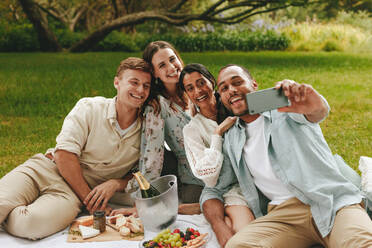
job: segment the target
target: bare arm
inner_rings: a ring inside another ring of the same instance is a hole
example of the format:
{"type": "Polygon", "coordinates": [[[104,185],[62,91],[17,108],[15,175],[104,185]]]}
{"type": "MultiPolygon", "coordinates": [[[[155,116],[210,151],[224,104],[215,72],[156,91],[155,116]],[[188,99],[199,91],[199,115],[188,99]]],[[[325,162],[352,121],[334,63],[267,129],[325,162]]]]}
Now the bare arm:
{"type": "Polygon", "coordinates": [[[226,244],[229,239],[234,235],[233,230],[229,227],[227,225],[224,220],[224,206],[223,204],[220,200],[216,199],[210,199],[206,201],[205,201],[203,205],[203,211],[204,215],[210,224],[211,224],[212,228],[216,235],[218,241],[221,246],[221,247],[225,247],[226,244]]]}
{"type": "Polygon", "coordinates": [[[63,150],[58,150],[55,152],[54,159],[60,174],[66,181],[74,191],[82,202],[91,190],[84,178],[82,172],[78,158],[76,154],[63,150]]]}
{"type": "Polygon", "coordinates": [[[319,122],[327,116],[328,112],[328,107],[320,95],[311,85],[303,84],[298,84],[297,82],[290,80],[284,80],[277,83],[276,86],[277,89],[282,88],[285,94],[291,102],[291,106],[287,107],[279,108],[278,111],[299,113],[304,115],[308,121],[315,123],[319,122]]]}
{"type": "Polygon", "coordinates": [[[237,118],[238,117],[234,116],[232,117],[227,117],[215,130],[214,134],[216,134],[222,136],[235,122],[237,118]]]}

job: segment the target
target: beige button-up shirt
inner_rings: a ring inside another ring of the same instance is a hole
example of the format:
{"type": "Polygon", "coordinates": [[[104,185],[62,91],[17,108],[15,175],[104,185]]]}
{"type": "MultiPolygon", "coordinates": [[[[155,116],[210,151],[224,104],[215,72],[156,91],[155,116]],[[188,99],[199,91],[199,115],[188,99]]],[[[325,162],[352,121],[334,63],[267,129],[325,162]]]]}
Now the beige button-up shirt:
{"type": "Polygon", "coordinates": [[[117,178],[121,178],[127,174],[132,167],[138,163],[140,152],[140,139],[141,121],[139,117],[134,126],[122,138],[115,127],[116,117],[115,98],[93,97],[80,99],[65,119],[60,133],[56,139],[57,143],[54,151],[61,150],[65,150],[76,154],[79,158],[80,163],[82,167],[84,177],[88,184],[92,188],[110,179],[117,178]]]}

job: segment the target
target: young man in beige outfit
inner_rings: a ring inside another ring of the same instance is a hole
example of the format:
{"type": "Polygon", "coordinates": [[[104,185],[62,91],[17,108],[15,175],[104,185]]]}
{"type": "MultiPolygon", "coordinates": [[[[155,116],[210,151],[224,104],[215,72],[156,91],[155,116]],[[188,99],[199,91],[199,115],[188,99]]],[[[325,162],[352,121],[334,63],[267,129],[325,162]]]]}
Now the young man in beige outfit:
{"type": "MultiPolygon", "coordinates": [[[[56,147],[47,151],[46,155],[37,154],[0,179],[0,222],[9,233],[21,237],[32,239],[39,239],[60,231],[70,224],[84,205],[91,213],[98,209],[110,211],[107,203],[115,192],[125,191],[131,178],[130,170],[137,164],[140,154],[140,139],[141,121],[140,114],[142,107],[150,93],[151,80],[150,67],[144,60],[137,58],[127,58],[120,63],[114,81],[114,86],[117,90],[117,96],[113,98],[96,97],[84,98],[79,101],[67,116],[64,121],[61,131],[56,140],[56,147]]],[[[128,204],[132,203],[127,192],[124,197],[128,204]]]]}

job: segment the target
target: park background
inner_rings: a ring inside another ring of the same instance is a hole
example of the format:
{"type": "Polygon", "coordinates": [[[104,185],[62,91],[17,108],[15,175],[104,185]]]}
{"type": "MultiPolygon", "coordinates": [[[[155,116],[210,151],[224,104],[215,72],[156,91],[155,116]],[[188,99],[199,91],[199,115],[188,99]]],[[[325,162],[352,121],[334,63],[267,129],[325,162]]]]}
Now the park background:
{"type": "Polygon", "coordinates": [[[357,0],[292,1],[214,0],[68,0],[2,0],[0,4],[0,178],[35,153],[45,152],[47,148],[53,147],[64,118],[80,98],[90,96],[114,97],[113,78],[119,62],[129,56],[142,56],[141,52],[148,42],[155,40],[166,40],[175,45],[185,63],[197,62],[206,65],[216,77],[219,68],[228,63],[235,63],[247,67],[259,84],[261,89],[273,86],[275,82],[286,78],[313,85],[328,101],[331,107],[330,116],[320,125],[332,151],[342,156],[351,167],[356,170],[360,156],[372,156],[372,0],[361,1],[357,0]]]}

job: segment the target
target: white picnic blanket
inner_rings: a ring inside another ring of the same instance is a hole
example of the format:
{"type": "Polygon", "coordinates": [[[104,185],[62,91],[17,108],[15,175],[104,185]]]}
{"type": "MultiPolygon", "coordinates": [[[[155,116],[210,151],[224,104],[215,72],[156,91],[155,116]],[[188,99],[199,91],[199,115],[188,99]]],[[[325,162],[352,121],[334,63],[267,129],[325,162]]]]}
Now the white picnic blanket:
{"type": "MultiPolygon", "coordinates": [[[[33,241],[15,237],[10,235],[0,228],[0,247],[9,248],[20,248],[24,247],[31,248],[102,248],[108,248],[106,247],[115,248],[138,248],[140,243],[141,242],[135,241],[127,241],[123,240],[121,241],[99,242],[73,243],[67,243],[68,227],[64,230],[46,238],[37,241],[33,241]]],[[[219,247],[216,237],[211,228],[209,224],[202,214],[200,215],[178,215],[175,225],[186,226],[184,225],[194,226],[202,233],[209,233],[209,238],[207,243],[206,248],[215,248],[219,247]]],[[[148,235],[145,232],[145,238],[146,240],[148,235]]]]}

